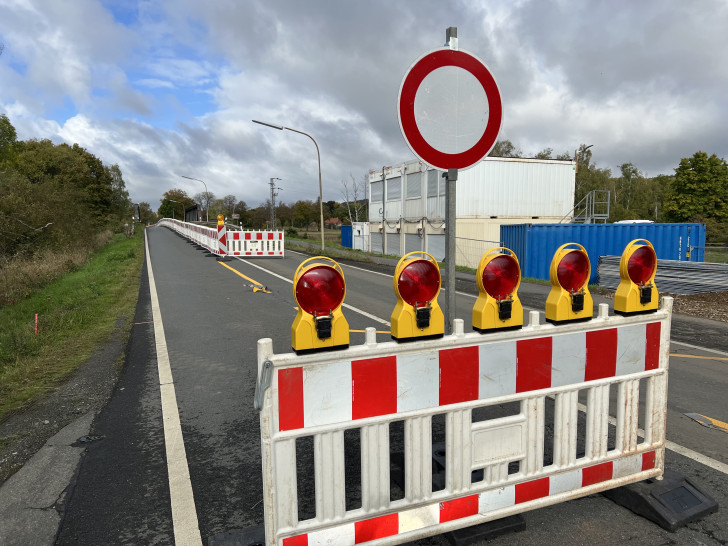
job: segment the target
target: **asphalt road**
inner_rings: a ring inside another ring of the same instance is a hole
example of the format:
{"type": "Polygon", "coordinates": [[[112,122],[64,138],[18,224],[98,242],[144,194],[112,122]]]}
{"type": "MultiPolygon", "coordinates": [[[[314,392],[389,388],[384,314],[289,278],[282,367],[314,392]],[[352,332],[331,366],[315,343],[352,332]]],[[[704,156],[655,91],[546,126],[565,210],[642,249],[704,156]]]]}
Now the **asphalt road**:
{"type": "MultiPolygon", "coordinates": [[[[285,259],[229,260],[222,263],[164,227],[147,230],[150,255],[169,360],[184,449],[194,501],[192,511],[179,511],[173,524],[165,437],[150,284],[143,282],[125,369],[109,403],[96,419],[90,432],[105,438],[89,445],[73,482],[56,544],[172,544],[175,536],[175,525],[197,519],[202,544],[223,533],[259,526],[263,520],[259,424],[253,405],[256,377],[256,340],[271,337],[275,353],[290,351],[290,326],[295,314],[291,282],[296,268],[305,256],[288,251],[285,259]],[[266,286],[271,293],[253,291],[249,281],[234,273],[231,268],[266,286]]],[[[689,355],[670,357],[667,440],[688,449],[687,456],[667,450],[666,467],[694,479],[722,505],[728,506],[728,432],[703,427],[683,414],[699,413],[727,422],[728,355],[710,351],[726,349],[726,325],[709,321],[697,321],[675,316],[673,322],[673,354],[689,355]],[[724,467],[696,462],[694,454],[703,454],[724,467]]],[[[671,534],[597,494],[525,514],[526,531],[490,540],[487,544],[609,544],[632,541],[636,544],[726,544],[728,540],[728,517],[721,511],[671,534]]],[[[349,309],[345,310],[352,331],[372,326],[384,331],[394,304],[390,266],[345,266],[347,304],[366,312],[370,317],[349,309]]],[[[468,332],[475,284],[463,279],[458,284],[457,310],[468,332]]],[[[521,295],[525,305],[543,309],[544,287],[523,286],[521,295]]],[[[417,544],[447,544],[444,536],[420,540],[417,544]]],[[[351,333],[351,345],[363,344],[364,333],[351,333]]],[[[378,334],[378,341],[389,340],[388,334],[378,334]]]]}

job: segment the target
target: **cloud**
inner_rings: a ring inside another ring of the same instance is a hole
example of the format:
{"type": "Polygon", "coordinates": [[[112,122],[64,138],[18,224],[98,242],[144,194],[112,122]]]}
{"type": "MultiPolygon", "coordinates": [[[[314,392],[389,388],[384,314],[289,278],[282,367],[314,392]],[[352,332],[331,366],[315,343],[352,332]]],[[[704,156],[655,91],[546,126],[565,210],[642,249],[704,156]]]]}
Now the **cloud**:
{"type": "Polygon", "coordinates": [[[122,3],[87,0],[64,4],[17,0],[0,5],[0,39],[7,47],[0,59],[0,111],[8,112],[21,138],[50,138],[80,143],[108,163],[119,163],[134,198],[157,206],[163,192],[174,186],[196,194],[202,185],[179,178],[180,173],[205,180],[217,195],[232,193],[254,206],[268,198],[268,178],[280,177],[284,200],[315,199],[318,194],[318,165],[315,146],[306,136],[253,125],[252,118],[278,123],[310,133],[319,144],[325,199],[340,199],[340,180],[412,158],[399,130],[395,106],[402,77],[413,61],[429,50],[443,45],[446,26],[457,26],[460,47],[478,55],[490,67],[500,87],[505,109],[501,137],[510,139],[529,155],[550,146],[557,153],[572,151],[581,143],[592,144],[596,164],[614,169],[628,160],[649,174],[670,173],[680,160],[700,149],[728,157],[728,142],[724,128],[728,115],[728,71],[721,69],[728,44],[728,7],[717,0],[709,0],[700,8],[673,0],[661,3],[533,1],[503,2],[450,2],[420,0],[416,3],[273,0],[243,0],[231,3],[182,0],[137,3],[132,10],[122,3]]]}

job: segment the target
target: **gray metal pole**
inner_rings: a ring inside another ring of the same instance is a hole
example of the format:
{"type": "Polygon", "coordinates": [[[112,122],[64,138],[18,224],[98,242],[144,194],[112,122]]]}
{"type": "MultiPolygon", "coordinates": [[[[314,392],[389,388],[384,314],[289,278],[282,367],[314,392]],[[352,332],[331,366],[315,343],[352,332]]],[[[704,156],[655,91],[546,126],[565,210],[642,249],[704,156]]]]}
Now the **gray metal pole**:
{"type": "Polygon", "coordinates": [[[382,254],[385,255],[387,254],[387,234],[386,230],[387,226],[386,223],[386,171],[384,165],[382,168],[382,230],[382,254]]]}
{"type": "Polygon", "coordinates": [[[456,310],[455,299],[455,280],[456,258],[456,182],[458,175],[458,169],[450,169],[442,175],[447,179],[446,192],[446,235],[445,248],[446,270],[446,310],[445,314],[446,330],[447,334],[452,334],[456,310]]]}
{"type": "MultiPolygon", "coordinates": [[[[448,169],[447,173],[442,175],[447,178],[446,195],[446,289],[446,309],[445,313],[446,333],[453,334],[453,321],[456,317],[455,288],[456,250],[456,182],[458,175],[458,169],[448,169]]],[[[447,27],[446,32],[446,45],[453,50],[458,50],[457,27],[447,27]]]]}

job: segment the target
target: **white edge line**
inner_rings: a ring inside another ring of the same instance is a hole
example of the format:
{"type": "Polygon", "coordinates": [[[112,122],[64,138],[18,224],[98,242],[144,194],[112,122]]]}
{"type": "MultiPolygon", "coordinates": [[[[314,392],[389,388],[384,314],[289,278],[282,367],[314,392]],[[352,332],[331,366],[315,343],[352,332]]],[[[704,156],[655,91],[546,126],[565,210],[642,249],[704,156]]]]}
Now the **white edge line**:
{"type": "Polygon", "coordinates": [[[202,546],[201,538],[182,433],[175,391],[158,298],[152,268],[146,230],[145,233],[146,257],[152,309],[159,379],[169,485],[175,545],[202,546]]]}
{"type": "MultiPolygon", "coordinates": [[[[389,322],[365,311],[345,303],[341,306],[353,311],[382,324],[389,326],[391,326],[389,322]]],[[[252,266],[273,276],[290,284],[293,284],[293,281],[258,265],[238,257],[234,257],[244,263],[252,266]]]]}
{"type": "MultiPolygon", "coordinates": [[[[343,267],[361,271],[368,273],[387,277],[391,279],[392,277],[391,275],[359,267],[346,264],[339,264],[343,267]]],[[[477,299],[478,296],[472,294],[456,291],[456,294],[474,299],[477,299]]],[[[299,252],[293,251],[289,251],[289,252],[301,255],[306,255],[299,252]]],[[[447,289],[442,288],[443,293],[447,289]]],[[[380,318],[376,320],[381,320],[380,318]]]]}
{"type": "Polygon", "coordinates": [[[698,346],[691,344],[679,341],[675,341],[671,339],[670,342],[672,344],[677,344],[688,347],[693,349],[712,353],[724,356],[728,356],[728,352],[726,352],[714,349],[698,346]]]}
{"type": "MultiPolygon", "coordinates": [[[[728,474],[728,465],[685,447],[668,440],[664,447],[725,474],[728,474]]],[[[380,318],[344,303],[343,306],[379,322],[385,324],[389,325],[391,324],[380,318]]],[[[240,260],[291,284],[292,281],[255,264],[238,258],[240,260]]],[[[679,342],[674,342],[694,348],[722,354],[728,354],[718,351],[704,348],[679,342]]],[[[348,266],[363,271],[380,275],[386,275],[382,273],[370,271],[365,269],[348,266]]],[[[587,412],[587,408],[584,404],[579,404],[579,410],[583,412],[587,412]]],[[[616,425],[616,418],[609,416],[610,425],[616,425]]],[[[638,433],[644,437],[644,430],[638,430],[638,433]]],[[[474,297],[469,294],[457,292],[459,294],[474,297]]]]}

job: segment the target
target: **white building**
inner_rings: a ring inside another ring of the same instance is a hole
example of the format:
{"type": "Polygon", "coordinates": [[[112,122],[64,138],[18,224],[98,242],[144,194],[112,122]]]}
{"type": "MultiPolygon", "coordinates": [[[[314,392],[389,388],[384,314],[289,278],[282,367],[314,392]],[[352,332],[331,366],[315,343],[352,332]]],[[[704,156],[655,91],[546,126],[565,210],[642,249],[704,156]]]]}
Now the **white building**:
{"type": "MultiPolygon", "coordinates": [[[[473,167],[458,173],[456,211],[457,221],[457,265],[476,267],[483,253],[493,247],[499,246],[501,224],[556,223],[565,218],[568,223],[574,203],[575,179],[575,161],[488,157],[473,167]]],[[[384,182],[382,169],[370,171],[369,212],[370,243],[372,251],[401,256],[414,250],[426,250],[439,260],[444,259],[445,180],[443,171],[432,170],[417,159],[397,166],[384,168],[384,182]]]]}

